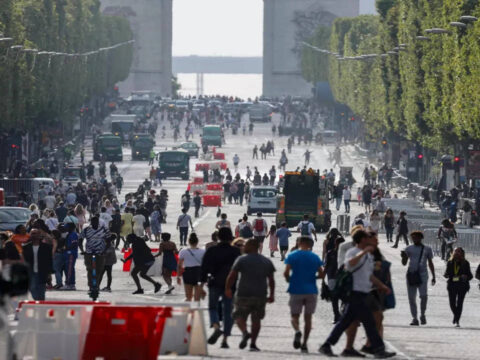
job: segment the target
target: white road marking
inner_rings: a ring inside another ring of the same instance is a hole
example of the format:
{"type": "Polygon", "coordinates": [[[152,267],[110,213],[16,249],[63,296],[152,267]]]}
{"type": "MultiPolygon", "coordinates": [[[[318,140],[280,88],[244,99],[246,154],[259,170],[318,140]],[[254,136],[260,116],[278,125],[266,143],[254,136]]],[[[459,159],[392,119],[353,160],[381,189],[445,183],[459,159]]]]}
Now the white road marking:
{"type": "Polygon", "coordinates": [[[390,342],[386,340],[384,340],[385,345],[389,348],[393,350],[396,354],[396,355],[408,360],[413,360],[414,358],[409,356],[402,352],[397,348],[390,342]]]}

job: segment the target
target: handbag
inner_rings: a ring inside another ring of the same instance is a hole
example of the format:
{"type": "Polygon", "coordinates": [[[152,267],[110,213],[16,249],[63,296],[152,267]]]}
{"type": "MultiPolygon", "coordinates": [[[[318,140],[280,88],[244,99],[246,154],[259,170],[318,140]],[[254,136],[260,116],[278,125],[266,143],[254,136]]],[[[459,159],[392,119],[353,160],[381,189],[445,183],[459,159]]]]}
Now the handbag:
{"type": "Polygon", "coordinates": [[[419,258],[418,265],[416,270],[411,272],[407,272],[407,281],[410,286],[416,286],[421,285],[422,281],[420,273],[420,265],[424,249],[424,248],[423,244],[422,247],[419,258]]]}
{"type": "Polygon", "coordinates": [[[390,288],[391,292],[391,293],[385,296],[384,302],[384,306],[385,310],[395,308],[396,304],[396,301],[393,286],[391,282],[387,283],[386,285],[390,288]]]}
{"type": "Polygon", "coordinates": [[[321,299],[323,300],[330,301],[331,299],[331,295],[330,290],[328,286],[325,281],[326,280],[322,280],[321,287],[321,299]]]}

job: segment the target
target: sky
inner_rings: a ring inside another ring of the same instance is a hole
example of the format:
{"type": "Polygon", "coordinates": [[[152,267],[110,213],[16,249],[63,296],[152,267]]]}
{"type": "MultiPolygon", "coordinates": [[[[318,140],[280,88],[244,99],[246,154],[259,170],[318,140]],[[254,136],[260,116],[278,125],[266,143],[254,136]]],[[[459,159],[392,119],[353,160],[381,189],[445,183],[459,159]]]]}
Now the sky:
{"type": "MultiPolygon", "coordinates": [[[[173,56],[195,55],[238,56],[263,56],[263,0],[173,0],[173,56]]],[[[375,12],[375,0],[360,0],[360,13],[365,14],[375,12]]]]}
{"type": "Polygon", "coordinates": [[[263,0],[173,0],[173,56],[196,55],[239,56],[263,56],[263,0]]]}

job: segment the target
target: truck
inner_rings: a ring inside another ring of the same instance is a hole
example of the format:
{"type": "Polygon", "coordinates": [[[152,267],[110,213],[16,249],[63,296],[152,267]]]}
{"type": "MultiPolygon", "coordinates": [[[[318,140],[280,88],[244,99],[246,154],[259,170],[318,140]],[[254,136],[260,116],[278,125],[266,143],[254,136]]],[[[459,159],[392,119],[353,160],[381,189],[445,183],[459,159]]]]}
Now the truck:
{"type": "Polygon", "coordinates": [[[38,192],[42,186],[48,192],[54,190],[55,183],[52,178],[2,178],[0,181],[0,188],[2,188],[4,192],[4,201],[7,206],[13,206],[19,199],[19,193],[26,197],[26,203],[38,203],[38,192]]]}
{"type": "Polygon", "coordinates": [[[211,145],[221,147],[223,138],[222,133],[220,126],[216,125],[208,125],[203,127],[202,133],[202,137],[201,144],[202,142],[202,147],[206,145],[207,146],[211,145]]]}
{"type": "Polygon", "coordinates": [[[250,121],[270,122],[272,118],[273,114],[273,110],[271,106],[269,104],[265,103],[253,103],[249,108],[249,117],[250,121]]]}
{"type": "Polygon", "coordinates": [[[112,134],[116,135],[121,137],[124,143],[127,143],[132,135],[133,134],[136,123],[137,116],[133,114],[128,115],[122,114],[111,114],[108,119],[111,123],[111,130],[112,134]]]}
{"type": "Polygon", "coordinates": [[[96,137],[94,145],[94,149],[93,158],[94,161],[100,161],[102,157],[107,161],[123,161],[122,144],[122,138],[110,133],[106,133],[96,137]]]}
{"type": "Polygon", "coordinates": [[[62,171],[62,180],[66,183],[71,185],[75,185],[79,182],[85,182],[86,180],[86,176],[85,171],[83,166],[79,165],[65,165],[62,171]]]}
{"type": "Polygon", "coordinates": [[[325,176],[322,176],[312,169],[298,172],[294,171],[287,171],[283,179],[283,185],[277,198],[276,224],[278,228],[282,222],[286,222],[288,227],[296,227],[306,213],[310,220],[315,226],[316,231],[321,232],[325,232],[329,231],[331,224],[331,211],[329,210],[328,181],[325,176]]]}
{"type": "Polygon", "coordinates": [[[152,137],[148,134],[141,133],[143,134],[134,134],[131,141],[132,156],[132,160],[148,160],[151,151],[155,143],[152,137]]]}
{"type": "Polygon", "coordinates": [[[159,153],[159,163],[160,175],[161,179],[165,179],[169,177],[179,177],[184,180],[188,180],[190,175],[189,165],[189,161],[190,157],[187,151],[183,150],[167,150],[159,153]]]}

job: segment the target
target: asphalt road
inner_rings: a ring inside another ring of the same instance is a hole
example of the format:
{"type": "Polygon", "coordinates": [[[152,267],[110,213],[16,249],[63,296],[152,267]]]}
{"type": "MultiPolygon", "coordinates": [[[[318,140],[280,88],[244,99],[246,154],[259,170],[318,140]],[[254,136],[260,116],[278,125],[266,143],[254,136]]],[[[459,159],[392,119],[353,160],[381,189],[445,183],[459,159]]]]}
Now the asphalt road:
{"type": "MultiPolygon", "coordinates": [[[[397,358],[412,359],[428,358],[433,359],[479,359],[480,345],[477,341],[480,319],[480,296],[476,281],[472,281],[472,287],[466,298],[460,329],[453,328],[445,282],[443,278],[444,264],[439,258],[435,258],[437,285],[429,287],[429,300],[427,314],[428,326],[410,327],[410,316],[405,283],[405,269],[400,262],[399,249],[393,249],[386,244],[385,235],[380,234],[381,251],[392,264],[393,283],[398,307],[385,313],[385,340],[389,349],[397,352],[397,358]]],[[[317,350],[332,328],[332,313],[330,303],[320,301],[313,322],[314,327],[309,342],[310,355],[302,355],[292,347],[293,335],[289,317],[287,285],[282,276],[284,267],[277,254],[273,261],[276,268],[276,298],[274,304],[269,305],[258,343],[261,353],[250,353],[246,350],[239,350],[240,333],[236,327],[229,341],[230,350],[220,349],[220,342],[209,348],[209,354],[215,358],[273,359],[278,358],[287,359],[296,357],[319,356],[317,350]]],[[[286,147],[287,137],[275,137],[275,155],[263,160],[252,160],[252,149],[255,144],[259,146],[268,139],[272,139],[271,124],[256,124],[253,136],[233,135],[227,132],[225,146],[220,149],[226,153],[227,161],[232,167],[232,157],[236,152],[240,158],[240,173],[244,178],[246,166],[257,166],[262,173],[273,165],[278,166],[281,149],[286,147]]],[[[128,273],[122,273],[120,260],[114,267],[112,293],[101,293],[100,300],[147,301],[183,302],[183,288],[176,287],[172,295],[164,295],[165,286],[159,294],[154,294],[149,284],[144,284],[146,293],[142,295],[130,295],[136,289],[128,273]]],[[[127,192],[135,191],[148,174],[149,168],[146,161],[130,161],[130,148],[124,148],[124,161],[117,164],[125,182],[120,201],[127,192]]],[[[180,196],[186,189],[187,181],[175,180],[165,180],[162,186],[169,191],[168,222],[162,229],[173,234],[173,240],[178,243],[178,234],[175,229],[176,219],[180,213],[180,196]]],[[[47,299],[87,299],[86,275],[82,261],[80,257],[77,263],[77,292],[47,292],[47,299]]],[[[202,243],[208,242],[216,220],[216,208],[204,208],[200,218],[195,220],[195,229],[202,243]]],[[[343,160],[346,165],[354,166],[354,177],[361,180],[361,172],[367,161],[354,151],[353,146],[344,146],[342,150],[343,160]]],[[[333,148],[312,145],[311,167],[318,169],[330,168],[328,153],[333,148]]],[[[293,148],[287,168],[291,170],[304,164],[303,154],[307,148],[303,146],[293,148]]],[[[246,212],[246,207],[225,204],[223,209],[233,224],[246,212]]],[[[174,145],[172,133],[167,124],[167,139],[156,138],[156,151],[174,145]]],[[[364,330],[359,330],[355,347],[359,349],[365,341],[364,330]]],[[[320,235],[313,251],[320,253],[324,235],[320,235]]],[[[344,346],[345,336],[333,350],[339,354],[344,346]]],[[[363,210],[357,205],[352,204],[352,217],[363,210]]],[[[195,129],[194,141],[199,142],[199,130],[195,129]]],[[[473,272],[479,259],[471,259],[473,272]]],[[[273,215],[266,215],[269,224],[274,221],[273,215]]],[[[86,159],[91,159],[92,152],[87,148],[86,159]]],[[[193,159],[190,164],[193,170],[197,160],[193,159]]],[[[268,249],[264,249],[264,254],[268,255],[268,249]]],[[[335,224],[336,211],[333,211],[335,224]]],[[[208,304],[203,300],[203,307],[208,304]]]]}

